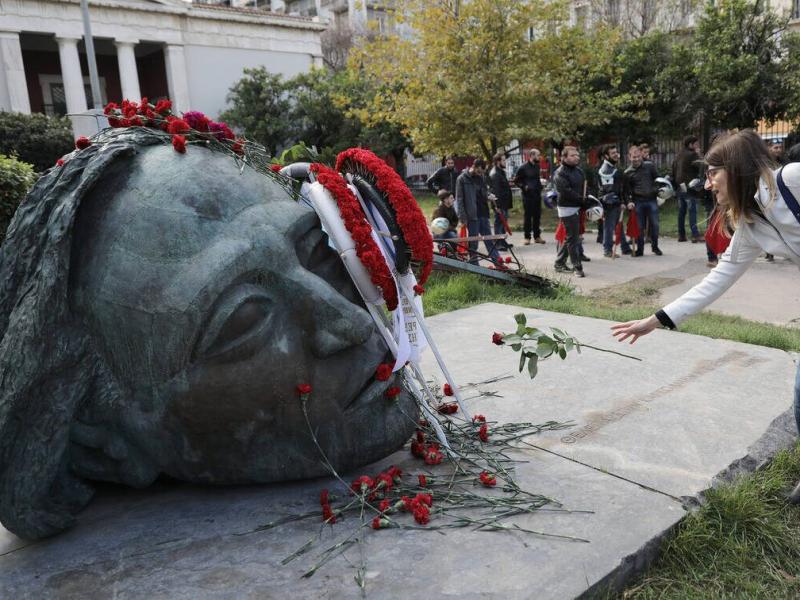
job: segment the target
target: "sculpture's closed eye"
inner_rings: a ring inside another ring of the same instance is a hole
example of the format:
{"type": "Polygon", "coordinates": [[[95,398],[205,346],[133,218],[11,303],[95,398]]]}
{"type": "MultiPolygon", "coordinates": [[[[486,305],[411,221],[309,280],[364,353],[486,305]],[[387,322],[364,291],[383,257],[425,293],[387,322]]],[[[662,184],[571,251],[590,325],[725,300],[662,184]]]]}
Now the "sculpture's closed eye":
{"type": "Polygon", "coordinates": [[[216,362],[228,362],[246,359],[262,348],[268,336],[267,332],[270,325],[270,310],[271,300],[262,288],[251,284],[244,284],[227,294],[223,301],[219,303],[199,345],[198,359],[212,359],[216,362]]]}

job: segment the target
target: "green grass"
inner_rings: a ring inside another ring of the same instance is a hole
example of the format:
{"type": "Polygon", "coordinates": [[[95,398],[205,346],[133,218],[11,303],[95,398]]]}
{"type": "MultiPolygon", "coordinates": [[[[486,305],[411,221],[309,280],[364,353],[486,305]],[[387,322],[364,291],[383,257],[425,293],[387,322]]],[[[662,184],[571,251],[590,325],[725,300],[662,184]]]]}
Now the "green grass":
{"type": "Polygon", "coordinates": [[[785,504],[785,495],[800,478],[800,445],[791,450],[780,452],[766,468],[707,493],[705,503],[695,512],[686,517],[662,546],[661,556],[645,575],[622,593],[621,598],[642,600],[659,599],[756,598],[771,599],[800,597],[800,508],[785,504]]]}
{"type": "MultiPolygon", "coordinates": [[[[668,279],[645,279],[615,286],[610,290],[600,290],[590,295],[578,296],[562,285],[549,297],[538,296],[523,288],[494,283],[470,274],[448,274],[435,272],[426,285],[426,291],[423,297],[426,315],[430,316],[486,302],[494,302],[616,321],[625,321],[642,318],[652,314],[658,307],[656,303],[661,288],[670,285],[675,281],[668,279]]],[[[751,321],[738,317],[705,312],[688,319],[681,327],[681,331],[710,337],[760,345],[785,350],[800,351],[800,328],[787,327],[751,321]]]]}

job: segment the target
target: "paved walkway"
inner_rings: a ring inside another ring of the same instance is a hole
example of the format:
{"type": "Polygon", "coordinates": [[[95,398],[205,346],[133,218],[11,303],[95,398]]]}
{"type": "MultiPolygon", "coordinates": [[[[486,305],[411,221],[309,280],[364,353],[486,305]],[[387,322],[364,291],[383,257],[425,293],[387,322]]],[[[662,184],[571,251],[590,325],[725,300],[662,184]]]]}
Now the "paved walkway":
{"type": "MultiPolygon", "coordinates": [[[[595,290],[628,282],[638,278],[674,278],[674,284],[661,289],[661,302],[665,304],[679,296],[701,280],[708,271],[704,244],[680,243],[674,238],[664,238],[659,242],[664,256],[654,256],[648,247],[643,257],[635,258],[625,256],[615,259],[603,258],[602,246],[594,241],[594,233],[587,233],[584,252],[593,260],[583,266],[587,277],[578,279],[553,271],[556,247],[552,232],[546,232],[546,245],[523,246],[523,237],[517,232],[512,238],[515,252],[530,270],[572,283],[579,293],[588,294],[595,290]]],[[[749,319],[787,325],[800,326],[800,272],[790,261],[777,257],[774,263],[769,263],[763,258],[759,258],[743,277],[724,295],[711,306],[710,310],[749,319]]]]}

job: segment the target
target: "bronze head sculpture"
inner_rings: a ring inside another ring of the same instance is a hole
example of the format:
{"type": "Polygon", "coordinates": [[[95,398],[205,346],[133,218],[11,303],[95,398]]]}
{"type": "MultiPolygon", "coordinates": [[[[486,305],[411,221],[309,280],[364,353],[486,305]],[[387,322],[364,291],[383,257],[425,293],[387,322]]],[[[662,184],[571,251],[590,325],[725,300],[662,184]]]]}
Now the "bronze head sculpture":
{"type": "Polygon", "coordinates": [[[417,404],[406,391],[389,400],[383,396],[388,386],[400,385],[399,376],[376,382],[375,369],[392,358],[313,213],[272,179],[238,164],[228,156],[194,144],[185,155],[174,152],[167,137],[135,128],[102,134],[98,141],[42,177],[13,219],[0,258],[0,523],[25,538],[41,538],[69,527],[93,494],[92,480],[147,486],[162,473],[184,481],[219,484],[270,482],[313,477],[328,473],[309,429],[336,470],[353,468],[381,458],[401,446],[414,430],[417,404]],[[304,382],[314,389],[307,405],[309,426],[294,388],[304,382]]]}

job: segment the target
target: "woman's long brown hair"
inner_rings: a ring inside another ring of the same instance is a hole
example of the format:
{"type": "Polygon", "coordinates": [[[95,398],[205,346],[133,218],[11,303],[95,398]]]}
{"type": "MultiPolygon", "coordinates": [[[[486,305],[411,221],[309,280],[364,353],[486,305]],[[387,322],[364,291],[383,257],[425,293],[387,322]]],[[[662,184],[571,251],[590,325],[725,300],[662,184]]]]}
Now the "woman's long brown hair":
{"type": "Polygon", "coordinates": [[[728,205],[727,216],[728,224],[734,229],[742,217],[747,221],[752,221],[753,212],[758,206],[754,196],[758,193],[759,179],[763,177],[770,191],[770,200],[774,199],[776,192],[776,184],[772,171],[776,165],[765,142],[755,131],[748,129],[725,134],[717,138],[704,159],[709,167],[723,167],[727,175],[728,205]]]}

